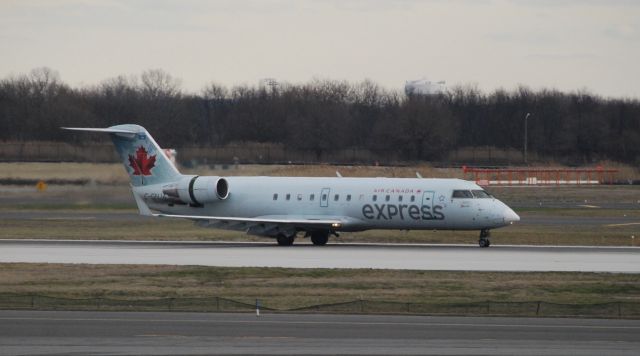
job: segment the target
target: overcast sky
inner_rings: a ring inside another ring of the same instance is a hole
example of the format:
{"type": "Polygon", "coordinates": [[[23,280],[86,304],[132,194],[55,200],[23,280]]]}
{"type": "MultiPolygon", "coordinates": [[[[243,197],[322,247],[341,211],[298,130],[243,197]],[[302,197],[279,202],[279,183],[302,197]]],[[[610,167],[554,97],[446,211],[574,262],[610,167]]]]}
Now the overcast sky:
{"type": "Polygon", "coordinates": [[[535,89],[545,87],[569,91],[584,89],[606,96],[640,98],[640,0],[459,0],[335,0],[173,1],[151,0],[1,0],[0,5],[0,77],[27,72],[36,67],[47,66],[58,71],[64,81],[74,86],[91,85],[121,74],[139,74],[145,69],[160,68],[181,79],[185,90],[195,92],[212,81],[227,85],[244,84],[254,85],[265,76],[296,83],[316,78],[356,81],[371,79],[390,89],[402,89],[406,80],[424,77],[433,80],[445,80],[447,85],[476,84],[486,91],[501,87],[511,89],[522,83],[535,89]]]}

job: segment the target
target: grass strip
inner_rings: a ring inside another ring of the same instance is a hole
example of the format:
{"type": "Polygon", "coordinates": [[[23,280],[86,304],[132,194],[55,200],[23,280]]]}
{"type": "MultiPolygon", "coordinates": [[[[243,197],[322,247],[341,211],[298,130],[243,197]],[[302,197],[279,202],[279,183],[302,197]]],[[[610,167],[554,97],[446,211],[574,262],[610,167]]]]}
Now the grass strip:
{"type": "MultiPolygon", "coordinates": [[[[83,211],[84,215],[78,219],[63,214],[58,218],[10,218],[0,219],[0,239],[65,239],[128,240],[227,241],[269,241],[268,238],[247,235],[243,232],[201,228],[184,219],[152,219],[135,216],[122,215],[113,220],[100,218],[100,214],[107,214],[111,212],[105,209],[104,211],[83,211]]],[[[611,226],[607,225],[525,225],[527,213],[523,217],[523,223],[492,231],[492,244],[573,245],[616,246],[640,246],[640,238],[637,225],[632,224],[611,226]]],[[[443,231],[421,230],[408,231],[390,230],[370,230],[356,233],[342,233],[339,239],[332,238],[331,242],[430,243],[477,243],[478,231],[443,231]]],[[[298,243],[308,240],[300,238],[298,243]]]]}
{"type": "Polygon", "coordinates": [[[94,303],[102,303],[101,308],[109,310],[109,305],[130,310],[215,310],[211,303],[234,303],[238,310],[249,310],[257,298],[263,306],[279,310],[350,312],[391,312],[479,314],[490,312],[496,314],[531,315],[543,305],[546,315],[582,315],[597,307],[595,315],[613,316],[624,311],[623,317],[640,317],[640,274],[570,273],[458,272],[436,271],[406,271],[363,269],[226,268],[216,267],[149,265],[102,265],[9,263],[0,265],[0,307],[10,307],[11,296],[46,296],[32,302],[50,309],[89,305],[93,309],[94,303]],[[90,298],[90,303],[78,301],[90,298]]]}

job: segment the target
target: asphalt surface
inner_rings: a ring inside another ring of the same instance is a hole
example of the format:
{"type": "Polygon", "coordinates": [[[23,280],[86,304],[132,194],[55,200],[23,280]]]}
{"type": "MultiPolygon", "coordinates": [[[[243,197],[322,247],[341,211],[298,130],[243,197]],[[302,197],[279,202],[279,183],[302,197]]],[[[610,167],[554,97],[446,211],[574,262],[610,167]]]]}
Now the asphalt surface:
{"type": "MultiPolygon", "coordinates": [[[[579,271],[640,273],[640,249],[636,248],[493,246],[488,249],[480,249],[473,245],[417,245],[355,244],[338,243],[319,248],[300,243],[288,248],[277,247],[271,240],[264,243],[209,243],[100,241],[4,240],[0,242],[0,262],[88,263],[103,264],[162,264],[246,267],[339,268],[377,268],[433,270],[524,271],[579,271]]],[[[26,211],[0,211],[0,219],[35,220],[93,220],[118,222],[151,219],[132,212],[104,211],[60,211],[52,210],[26,211]]],[[[623,215],[610,217],[574,217],[548,215],[523,217],[519,225],[592,226],[622,225],[640,228],[639,218],[628,217],[623,215]]]]}
{"type": "Polygon", "coordinates": [[[236,267],[332,268],[360,268],[426,270],[513,271],[537,272],[544,271],[608,272],[617,273],[640,273],[640,247],[607,247],[495,246],[482,249],[473,245],[383,244],[337,244],[322,246],[303,244],[286,247],[280,247],[271,242],[261,243],[183,242],[41,240],[0,240],[0,262],[54,263],[194,265],[236,267]]]}
{"type": "Polygon", "coordinates": [[[100,355],[157,355],[174,354],[191,355],[214,354],[284,354],[307,355],[313,354],[390,355],[405,354],[438,355],[638,355],[640,351],[640,321],[634,320],[516,318],[341,315],[263,314],[259,318],[252,314],[178,313],[147,312],[143,313],[48,311],[0,311],[0,355],[58,355],[65,354],[100,355]]]}

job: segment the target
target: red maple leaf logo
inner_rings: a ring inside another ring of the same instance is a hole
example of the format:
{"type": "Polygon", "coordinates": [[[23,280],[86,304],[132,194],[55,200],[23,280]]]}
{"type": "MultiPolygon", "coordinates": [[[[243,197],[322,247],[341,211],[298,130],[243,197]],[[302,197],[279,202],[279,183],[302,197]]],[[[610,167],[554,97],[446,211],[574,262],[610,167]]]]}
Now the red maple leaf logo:
{"type": "Polygon", "coordinates": [[[156,155],[148,156],[146,149],[141,145],[136,151],[135,157],[129,154],[129,166],[134,170],[132,174],[135,175],[149,176],[152,175],[151,170],[155,165],[156,155]]]}

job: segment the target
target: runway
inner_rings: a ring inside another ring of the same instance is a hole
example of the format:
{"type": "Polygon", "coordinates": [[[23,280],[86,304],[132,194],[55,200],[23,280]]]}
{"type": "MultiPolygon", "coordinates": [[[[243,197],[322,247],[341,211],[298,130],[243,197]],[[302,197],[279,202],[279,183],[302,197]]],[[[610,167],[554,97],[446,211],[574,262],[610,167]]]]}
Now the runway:
{"type": "Polygon", "coordinates": [[[640,351],[640,320],[555,319],[549,318],[532,319],[526,318],[341,315],[264,314],[258,318],[253,314],[84,312],[56,311],[0,311],[0,355],[34,354],[43,355],[75,354],[92,355],[115,354],[159,355],[168,354],[196,355],[207,354],[299,354],[444,355],[564,355],[570,354],[589,355],[637,355],[640,351]]]}
{"type": "Polygon", "coordinates": [[[631,273],[640,273],[640,247],[576,247],[498,246],[482,249],[474,245],[438,245],[416,244],[410,245],[366,244],[336,244],[319,247],[308,244],[299,244],[288,247],[281,247],[272,242],[259,243],[187,242],[106,241],[40,240],[0,240],[0,262],[64,263],[109,264],[154,264],[238,267],[330,268],[365,268],[384,269],[474,271],[523,271],[527,272],[556,271],[631,273]]]}

